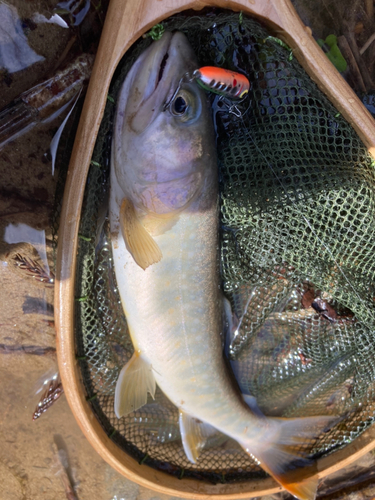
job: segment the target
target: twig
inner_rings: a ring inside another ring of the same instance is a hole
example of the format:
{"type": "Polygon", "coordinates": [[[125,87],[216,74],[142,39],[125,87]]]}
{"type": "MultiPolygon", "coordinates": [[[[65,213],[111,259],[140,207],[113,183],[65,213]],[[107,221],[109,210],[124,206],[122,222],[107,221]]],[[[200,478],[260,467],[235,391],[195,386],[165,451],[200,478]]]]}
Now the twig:
{"type": "Polygon", "coordinates": [[[104,24],[103,13],[103,9],[101,0],[99,0],[99,2],[97,6],[94,4],[93,0],[91,0],[91,3],[94,8],[100,23],[102,27],[104,24]]]}
{"type": "Polygon", "coordinates": [[[57,378],[51,380],[46,390],[43,394],[33,414],[33,421],[37,420],[40,416],[44,413],[54,404],[56,400],[60,398],[64,391],[59,375],[57,378]]]}
{"type": "Polygon", "coordinates": [[[36,355],[49,355],[55,358],[56,354],[56,349],[53,347],[45,347],[30,345],[14,345],[0,344],[0,354],[11,354],[17,352],[24,352],[25,354],[36,355]]]}
{"type": "Polygon", "coordinates": [[[336,15],[334,16],[331,11],[330,5],[330,1],[327,5],[326,0],[322,0],[322,2],[326,12],[327,12],[331,19],[332,25],[333,26],[337,26],[338,20],[338,16],[336,15]]]}
{"type": "Polygon", "coordinates": [[[347,34],[345,36],[357,63],[364,83],[367,91],[374,89],[374,84],[371,77],[366,65],[363,60],[360,54],[355,38],[354,33],[348,30],[347,34]]]}
{"type": "Polygon", "coordinates": [[[69,500],[79,500],[75,492],[65,466],[62,459],[61,455],[56,445],[54,445],[55,459],[56,464],[58,467],[58,474],[60,477],[65,491],[66,499],[69,500]]]}
{"type": "Polygon", "coordinates": [[[53,287],[54,285],[55,277],[51,270],[49,273],[36,261],[23,256],[20,254],[16,254],[13,258],[16,265],[21,269],[32,275],[36,280],[46,284],[46,286],[53,287]]]}
{"type": "Polygon", "coordinates": [[[375,39],[375,33],[373,33],[360,50],[360,55],[364,55],[363,54],[375,39]]]}
{"type": "Polygon", "coordinates": [[[9,217],[16,216],[14,215],[18,216],[22,214],[27,214],[34,213],[30,211],[32,210],[25,210],[21,211],[17,211],[8,213],[0,214],[0,219],[6,219],[9,217]]]}
{"type": "Polygon", "coordinates": [[[365,8],[368,18],[369,16],[370,21],[373,21],[374,13],[374,11],[373,0],[365,0],[365,8]]]}
{"type": "Polygon", "coordinates": [[[53,75],[63,62],[67,56],[72,47],[76,41],[77,40],[77,36],[75,35],[73,35],[68,42],[65,48],[62,53],[58,59],[58,60],[51,72],[53,75]]]}
{"type": "Polygon", "coordinates": [[[366,92],[366,88],[356,61],[345,36],[338,36],[338,46],[342,54],[346,61],[347,61],[353,86],[356,91],[366,92]]]}

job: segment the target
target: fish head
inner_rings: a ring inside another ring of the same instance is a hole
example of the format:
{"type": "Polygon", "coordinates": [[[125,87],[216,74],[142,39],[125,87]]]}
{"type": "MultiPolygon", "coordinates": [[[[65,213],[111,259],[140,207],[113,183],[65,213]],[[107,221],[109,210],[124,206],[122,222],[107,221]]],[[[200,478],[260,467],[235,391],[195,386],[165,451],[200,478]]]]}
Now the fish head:
{"type": "Polygon", "coordinates": [[[166,213],[176,211],[195,204],[201,206],[206,205],[217,183],[217,171],[214,131],[205,93],[194,81],[190,81],[186,75],[191,73],[199,66],[186,36],[179,32],[166,32],[161,39],[155,42],[141,54],[127,75],[118,101],[112,149],[112,161],[115,172],[115,180],[121,188],[124,196],[130,198],[136,208],[144,212],[166,213]]]}

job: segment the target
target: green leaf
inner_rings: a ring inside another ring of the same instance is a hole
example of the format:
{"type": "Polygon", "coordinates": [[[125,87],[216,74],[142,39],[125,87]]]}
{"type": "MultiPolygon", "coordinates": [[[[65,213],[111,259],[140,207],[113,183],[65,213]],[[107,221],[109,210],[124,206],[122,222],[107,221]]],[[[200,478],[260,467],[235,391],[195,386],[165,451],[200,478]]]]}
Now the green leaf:
{"type": "Polygon", "coordinates": [[[340,50],[337,44],[337,37],[333,34],[327,36],[325,40],[319,39],[317,41],[318,45],[323,48],[325,52],[327,57],[334,65],[339,72],[344,72],[347,68],[347,63],[340,50]],[[324,46],[328,46],[330,50],[326,51],[324,48],[324,46]]]}

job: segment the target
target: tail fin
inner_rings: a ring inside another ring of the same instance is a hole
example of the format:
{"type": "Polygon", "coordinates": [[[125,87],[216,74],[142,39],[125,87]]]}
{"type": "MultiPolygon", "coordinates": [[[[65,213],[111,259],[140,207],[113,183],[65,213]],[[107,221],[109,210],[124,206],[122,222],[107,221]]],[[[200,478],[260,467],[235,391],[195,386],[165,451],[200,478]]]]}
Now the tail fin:
{"type": "Polygon", "coordinates": [[[300,500],[315,500],[318,479],[315,475],[317,471],[315,463],[303,457],[306,452],[306,446],[323,432],[333,426],[340,420],[336,417],[305,417],[307,418],[287,419],[270,418],[265,420],[268,428],[264,432],[262,441],[240,442],[245,451],[258,459],[262,468],[267,472],[286,490],[300,500]]]}

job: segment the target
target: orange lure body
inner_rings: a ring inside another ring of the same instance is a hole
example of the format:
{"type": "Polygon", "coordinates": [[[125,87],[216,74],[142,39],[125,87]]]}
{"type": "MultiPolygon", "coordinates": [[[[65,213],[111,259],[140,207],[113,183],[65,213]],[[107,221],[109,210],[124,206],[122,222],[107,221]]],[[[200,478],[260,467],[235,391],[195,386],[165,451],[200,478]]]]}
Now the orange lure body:
{"type": "Polygon", "coordinates": [[[194,71],[193,76],[199,85],[203,87],[204,89],[229,98],[241,99],[249,92],[250,86],[249,80],[243,75],[239,73],[221,68],[206,66],[194,71]]]}

